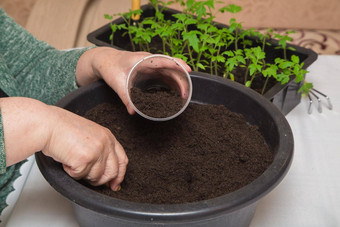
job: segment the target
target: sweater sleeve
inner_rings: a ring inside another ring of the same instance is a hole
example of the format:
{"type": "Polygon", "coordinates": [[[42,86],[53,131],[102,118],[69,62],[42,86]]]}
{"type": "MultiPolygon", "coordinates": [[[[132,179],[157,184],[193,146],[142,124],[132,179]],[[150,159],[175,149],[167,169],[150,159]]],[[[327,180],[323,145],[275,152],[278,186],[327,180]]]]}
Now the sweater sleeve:
{"type": "Polygon", "coordinates": [[[66,94],[78,87],[75,80],[75,71],[78,59],[88,48],[65,51],[59,51],[46,43],[38,40],[21,26],[15,23],[13,19],[7,16],[5,12],[0,7],[0,51],[12,77],[15,81],[17,89],[16,95],[34,98],[49,104],[54,104],[66,94]]]}
{"type": "MultiPolygon", "coordinates": [[[[68,93],[77,88],[75,77],[75,72],[78,59],[88,48],[79,49],[75,49],[68,51],[61,51],[56,49],[44,42],[40,41],[19,25],[11,18],[0,8],[0,70],[4,75],[1,74],[0,83],[1,88],[10,96],[21,96],[33,98],[44,102],[48,104],[54,104],[68,93]]],[[[6,161],[4,145],[4,137],[0,112],[0,174],[6,172],[6,161]]]]}
{"type": "Polygon", "coordinates": [[[6,172],[6,157],[4,143],[3,127],[2,120],[2,115],[0,110],[0,174],[2,174],[6,172]]]}

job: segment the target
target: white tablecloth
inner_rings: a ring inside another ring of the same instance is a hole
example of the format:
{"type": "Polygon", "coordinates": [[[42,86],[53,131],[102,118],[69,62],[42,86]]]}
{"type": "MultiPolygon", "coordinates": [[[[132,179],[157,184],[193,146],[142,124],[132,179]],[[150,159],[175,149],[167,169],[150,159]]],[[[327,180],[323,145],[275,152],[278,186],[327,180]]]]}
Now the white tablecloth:
{"type": "MultiPolygon", "coordinates": [[[[316,89],[322,91],[331,97],[334,109],[329,111],[324,104],[322,114],[318,113],[315,106],[311,115],[307,114],[308,99],[304,98],[299,106],[286,116],[293,131],[295,142],[295,153],[293,163],[287,175],[279,185],[259,202],[251,227],[299,227],[340,226],[340,115],[340,56],[319,56],[318,60],[309,68],[308,81],[313,82],[316,89]]],[[[8,227],[32,226],[39,227],[78,227],[70,202],[57,193],[43,178],[35,164],[29,175],[20,197],[7,224],[8,227]]]]}

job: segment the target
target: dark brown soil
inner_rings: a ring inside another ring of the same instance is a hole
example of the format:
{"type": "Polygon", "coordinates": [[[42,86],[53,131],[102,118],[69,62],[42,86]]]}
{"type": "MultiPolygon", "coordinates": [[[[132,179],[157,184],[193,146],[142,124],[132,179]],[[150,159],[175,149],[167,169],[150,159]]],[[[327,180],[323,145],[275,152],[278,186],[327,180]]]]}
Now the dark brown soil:
{"type": "Polygon", "coordinates": [[[172,116],[181,110],[182,106],[182,99],[180,95],[173,90],[166,89],[164,88],[143,90],[136,87],[132,87],[130,91],[132,101],[138,110],[139,110],[146,115],[151,117],[158,118],[166,118],[172,116]]]}
{"type": "Polygon", "coordinates": [[[102,104],[87,112],[86,117],[110,129],[124,148],[129,159],[126,175],[119,192],[114,192],[105,186],[92,188],[101,193],[121,199],[137,202],[159,204],[173,204],[200,201],[220,196],[236,190],[250,183],[263,173],[272,162],[273,156],[256,126],[252,126],[247,123],[242,115],[230,112],[223,106],[212,105],[190,104],[186,110],[179,116],[171,121],[157,122],[146,120],[138,115],[130,116],[123,105],[102,104]]]}

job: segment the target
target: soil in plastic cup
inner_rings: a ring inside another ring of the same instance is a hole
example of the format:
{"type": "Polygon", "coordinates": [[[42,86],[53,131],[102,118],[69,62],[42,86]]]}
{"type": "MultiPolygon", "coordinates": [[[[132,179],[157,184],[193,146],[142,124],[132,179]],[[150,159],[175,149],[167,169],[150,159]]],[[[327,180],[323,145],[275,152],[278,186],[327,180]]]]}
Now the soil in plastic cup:
{"type": "Polygon", "coordinates": [[[142,59],[133,66],[128,75],[127,80],[127,91],[129,103],[138,114],[147,119],[155,121],[166,121],[174,118],[181,114],[186,109],[190,102],[192,94],[192,84],[190,76],[188,72],[183,65],[173,58],[165,55],[151,55],[142,59]],[[156,102],[148,103],[148,99],[143,100],[144,94],[147,95],[161,94],[163,92],[168,97],[173,96],[172,100],[178,99],[176,105],[167,105],[167,103],[160,103],[156,102]],[[138,95],[136,99],[136,90],[144,93],[137,93],[139,94],[143,94],[143,97],[138,95]],[[171,107],[173,109],[166,109],[171,107]],[[157,113],[163,113],[160,115],[157,113]]]}

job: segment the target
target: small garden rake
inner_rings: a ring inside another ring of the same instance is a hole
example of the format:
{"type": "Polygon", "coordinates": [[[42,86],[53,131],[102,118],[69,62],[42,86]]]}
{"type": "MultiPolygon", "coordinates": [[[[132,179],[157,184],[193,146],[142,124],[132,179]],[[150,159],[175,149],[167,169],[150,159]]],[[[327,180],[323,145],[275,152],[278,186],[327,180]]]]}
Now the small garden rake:
{"type": "Polygon", "coordinates": [[[322,109],[320,95],[325,98],[327,101],[327,106],[329,110],[332,110],[333,108],[333,106],[331,102],[330,97],[323,93],[319,91],[314,88],[313,88],[309,91],[308,95],[309,103],[308,110],[308,114],[311,114],[312,112],[313,99],[312,96],[316,99],[318,103],[317,104],[317,109],[319,113],[322,113],[322,109]],[[319,95],[317,95],[318,93],[319,95]]]}

